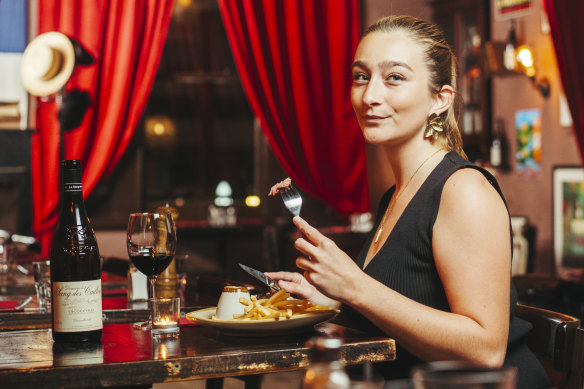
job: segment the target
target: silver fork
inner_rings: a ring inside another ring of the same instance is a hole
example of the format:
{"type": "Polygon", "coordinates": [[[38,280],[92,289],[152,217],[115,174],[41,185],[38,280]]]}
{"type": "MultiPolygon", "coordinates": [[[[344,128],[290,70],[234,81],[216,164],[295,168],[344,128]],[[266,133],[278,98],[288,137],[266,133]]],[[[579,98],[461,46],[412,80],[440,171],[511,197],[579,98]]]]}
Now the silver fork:
{"type": "Polygon", "coordinates": [[[288,187],[280,189],[279,191],[285,205],[294,216],[299,216],[302,204],[302,198],[297,189],[292,185],[288,186],[288,187]]]}
{"type": "Polygon", "coordinates": [[[33,299],[33,297],[29,296],[28,298],[24,300],[21,304],[18,305],[14,308],[15,310],[19,310],[23,308],[30,303],[33,299]]]}

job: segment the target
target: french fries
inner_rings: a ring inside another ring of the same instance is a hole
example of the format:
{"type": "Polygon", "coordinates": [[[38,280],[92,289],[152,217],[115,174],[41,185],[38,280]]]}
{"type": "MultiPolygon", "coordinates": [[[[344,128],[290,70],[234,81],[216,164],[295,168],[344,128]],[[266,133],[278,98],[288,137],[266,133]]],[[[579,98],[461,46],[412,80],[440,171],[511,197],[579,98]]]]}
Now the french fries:
{"type": "Polygon", "coordinates": [[[317,305],[305,300],[301,300],[290,298],[290,293],[282,289],[268,298],[257,299],[257,296],[251,296],[250,300],[241,297],[239,302],[246,306],[244,309],[245,313],[241,315],[234,315],[234,319],[243,320],[256,320],[273,319],[277,320],[284,319],[289,319],[296,315],[317,311],[330,310],[328,307],[317,305]]]}

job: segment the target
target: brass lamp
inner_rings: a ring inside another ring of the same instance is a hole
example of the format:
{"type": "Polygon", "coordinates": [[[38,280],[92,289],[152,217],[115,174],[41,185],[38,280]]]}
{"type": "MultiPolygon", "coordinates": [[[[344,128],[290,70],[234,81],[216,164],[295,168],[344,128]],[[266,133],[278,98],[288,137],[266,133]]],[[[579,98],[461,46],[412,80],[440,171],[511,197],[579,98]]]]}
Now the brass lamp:
{"type": "Polygon", "coordinates": [[[493,74],[499,74],[504,75],[521,73],[526,75],[540,92],[544,98],[549,97],[550,89],[550,85],[549,80],[545,77],[538,81],[536,78],[536,73],[534,56],[532,48],[528,45],[524,44],[518,45],[515,24],[515,20],[511,20],[508,37],[506,41],[502,42],[496,42],[492,41],[486,42],[485,49],[487,70],[493,74]]]}
{"type": "Polygon", "coordinates": [[[543,97],[548,98],[550,91],[550,85],[549,80],[545,77],[538,81],[536,79],[536,71],[534,65],[534,61],[533,50],[527,45],[523,44],[516,49],[517,69],[529,77],[535,87],[539,90],[543,97]]]}

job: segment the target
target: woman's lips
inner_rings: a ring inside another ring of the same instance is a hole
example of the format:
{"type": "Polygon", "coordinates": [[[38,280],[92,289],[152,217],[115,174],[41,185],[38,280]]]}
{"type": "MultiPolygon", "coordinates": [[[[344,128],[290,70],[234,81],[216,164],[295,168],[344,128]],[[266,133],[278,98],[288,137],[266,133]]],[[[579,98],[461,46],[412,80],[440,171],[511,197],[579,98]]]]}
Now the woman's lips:
{"type": "Polygon", "coordinates": [[[363,120],[367,123],[376,124],[374,123],[379,123],[387,118],[387,116],[368,115],[364,115],[363,117],[362,115],[363,120]]]}

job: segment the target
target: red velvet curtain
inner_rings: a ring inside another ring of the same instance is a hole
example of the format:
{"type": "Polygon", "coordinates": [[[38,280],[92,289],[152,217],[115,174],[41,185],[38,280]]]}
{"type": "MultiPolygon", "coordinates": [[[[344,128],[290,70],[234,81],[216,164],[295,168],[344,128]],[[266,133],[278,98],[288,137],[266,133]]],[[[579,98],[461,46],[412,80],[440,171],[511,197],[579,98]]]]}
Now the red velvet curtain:
{"type": "Polygon", "coordinates": [[[584,162],[584,72],[584,36],[581,25],[584,14],[584,2],[580,1],[550,0],[544,0],[544,6],[547,12],[556,54],[557,61],[564,91],[569,105],[573,121],[574,129],[582,161],[584,162]]]}
{"type": "MultiPolygon", "coordinates": [[[[39,4],[39,34],[50,31],[59,31],[79,41],[95,58],[95,63],[89,66],[77,66],[66,87],[68,91],[75,89],[89,92],[92,103],[79,127],[64,135],[64,159],[81,159],[83,167],[84,197],[90,193],[104,173],[110,173],[125,151],[147,102],[158,67],[172,13],[174,0],[105,0],[87,1],[65,0],[41,0],[39,4]]],[[[32,140],[32,157],[34,232],[42,244],[44,256],[48,254],[57,216],[56,210],[59,199],[59,157],[60,131],[57,117],[58,107],[55,101],[39,102],[37,113],[37,130],[32,140]]]]}
{"type": "Polygon", "coordinates": [[[369,211],[369,201],[364,142],[350,102],[351,73],[350,68],[359,38],[359,0],[261,0],[255,1],[219,0],[220,9],[239,75],[254,114],[260,118],[263,131],[276,156],[288,174],[302,189],[329,204],[341,214],[369,211]]]}

